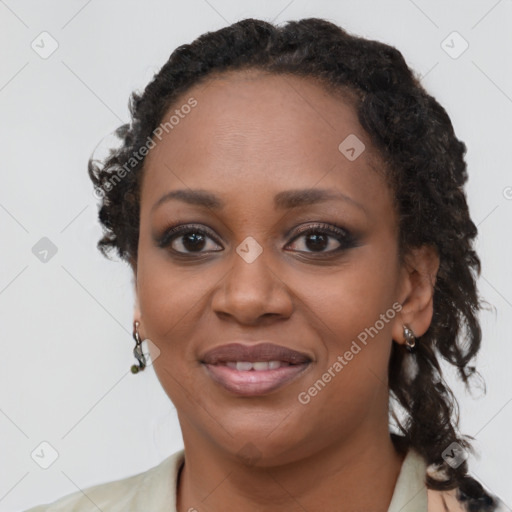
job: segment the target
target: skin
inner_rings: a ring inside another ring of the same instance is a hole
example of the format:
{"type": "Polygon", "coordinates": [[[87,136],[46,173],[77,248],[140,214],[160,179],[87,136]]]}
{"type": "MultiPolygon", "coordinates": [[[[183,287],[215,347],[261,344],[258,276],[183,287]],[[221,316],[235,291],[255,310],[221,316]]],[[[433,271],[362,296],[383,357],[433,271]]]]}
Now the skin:
{"type": "Polygon", "coordinates": [[[403,262],[398,255],[398,225],[392,194],[382,174],[383,164],[357,119],[356,111],[343,95],[335,95],[310,78],[271,75],[255,70],[225,73],[187,91],[169,113],[193,96],[199,102],[147,155],[141,191],[140,233],[137,260],[133,265],[136,287],[135,319],[140,321],[140,335],[151,340],[160,351],[153,364],[159,380],[177,409],[187,457],[178,482],[178,511],[254,511],[387,510],[402,462],[389,437],[387,367],[393,342],[404,344],[403,323],[419,337],[429,328],[433,311],[433,286],[439,262],[435,249],[425,246],[408,253],[403,262]],[[307,353],[313,361],[304,372],[280,389],[260,397],[235,396],[213,381],[199,362],[200,355],[211,348],[241,339],[249,344],[265,340],[307,353]],[[299,402],[298,395],[312,386],[364,330],[375,323],[396,301],[403,307],[307,405],[299,402]],[[274,196],[287,189],[328,189],[348,196],[360,206],[339,198],[288,210],[274,209],[274,196]],[[196,253],[191,251],[179,234],[169,247],[160,248],[155,240],[172,224],[198,224],[213,231],[196,253]],[[355,235],[356,244],[326,255],[345,243],[329,233],[320,249],[311,244],[311,235],[297,235],[297,226],[317,224],[340,225],[355,235]],[[203,189],[215,194],[226,204],[219,211],[173,199],[152,208],[165,193],[179,189],[203,189]],[[356,134],[367,148],[355,161],[349,161],[337,148],[349,134],[356,134]],[[235,250],[248,235],[254,238],[264,251],[249,264],[235,250]],[[171,249],[184,253],[180,258],[171,249]]]}

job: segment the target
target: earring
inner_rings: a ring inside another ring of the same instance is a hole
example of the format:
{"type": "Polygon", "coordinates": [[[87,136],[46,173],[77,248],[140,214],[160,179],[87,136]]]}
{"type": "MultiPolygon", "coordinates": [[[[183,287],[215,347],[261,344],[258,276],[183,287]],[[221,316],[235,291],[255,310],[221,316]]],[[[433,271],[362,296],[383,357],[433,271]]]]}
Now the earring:
{"type": "Polygon", "coordinates": [[[133,337],[136,343],[136,344],[133,350],[133,354],[138,361],[140,366],[132,365],[131,368],[132,373],[136,374],[140,371],[143,371],[146,366],[146,359],[141,347],[142,341],[139,334],[138,329],[139,325],[140,325],[138,321],[134,321],[133,328],[133,337]]]}
{"type": "Polygon", "coordinates": [[[416,344],[416,338],[413,332],[408,326],[404,325],[403,326],[404,333],[405,339],[405,343],[406,347],[409,352],[413,352],[416,344]]]}

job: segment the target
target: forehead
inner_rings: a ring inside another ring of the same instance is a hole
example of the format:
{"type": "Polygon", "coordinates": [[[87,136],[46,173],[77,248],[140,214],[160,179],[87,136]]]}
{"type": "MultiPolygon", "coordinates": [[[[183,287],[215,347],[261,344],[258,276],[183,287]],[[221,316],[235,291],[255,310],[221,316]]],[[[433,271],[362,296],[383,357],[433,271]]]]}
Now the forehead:
{"type": "Polygon", "coordinates": [[[272,197],[281,189],[289,189],[292,183],[298,188],[305,187],[339,188],[348,193],[359,194],[381,195],[386,185],[378,168],[380,161],[368,136],[359,123],[355,108],[346,96],[329,91],[320,83],[312,79],[290,75],[277,75],[255,70],[246,70],[219,74],[191,88],[178,99],[163,117],[163,124],[173,116],[172,129],[165,130],[145,159],[142,197],[155,202],[162,193],[174,188],[209,188],[228,193],[231,189],[239,194],[244,191],[261,194],[272,191],[272,197]],[[347,157],[346,146],[353,146],[360,155],[355,159],[347,157]],[[184,108],[192,102],[196,102],[193,108],[184,108]]]}

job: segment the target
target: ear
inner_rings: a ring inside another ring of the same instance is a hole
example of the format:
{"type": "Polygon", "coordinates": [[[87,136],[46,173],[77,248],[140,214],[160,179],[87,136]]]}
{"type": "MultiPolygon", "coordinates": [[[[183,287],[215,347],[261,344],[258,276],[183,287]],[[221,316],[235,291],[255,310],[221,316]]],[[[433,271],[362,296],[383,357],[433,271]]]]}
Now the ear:
{"type": "Polygon", "coordinates": [[[134,292],[134,305],[133,320],[135,321],[139,321],[140,325],[139,330],[142,325],[142,316],[140,308],[138,296],[137,281],[137,276],[135,272],[134,272],[132,276],[132,281],[134,292]]]}
{"type": "Polygon", "coordinates": [[[393,339],[401,344],[406,343],[402,325],[407,325],[413,332],[416,337],[422,336],[428,329],[431,323],[433,315],[433,299],[435,283],[440,261],[437,249],[431,245],[424,245],[417,248],[410,249],[404,258],[404,262],[401,269],[399,300],[402,308],[392,329],[393,339]]]}

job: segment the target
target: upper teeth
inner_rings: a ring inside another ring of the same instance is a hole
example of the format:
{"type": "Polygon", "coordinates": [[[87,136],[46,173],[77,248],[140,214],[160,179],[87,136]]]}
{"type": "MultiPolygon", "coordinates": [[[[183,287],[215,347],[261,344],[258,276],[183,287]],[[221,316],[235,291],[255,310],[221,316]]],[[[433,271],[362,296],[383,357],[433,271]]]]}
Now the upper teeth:
{"type": "Polygon", "coordinates": [[[288,366],[289,362],[277,361],[248,362],[243,361],[239,361],[235,362],[230,361],[225,363],[229,367],[241,371],[248,371],[253,369],[257,371],[268,370],[276,369],[282,366],[288,366]]]}

